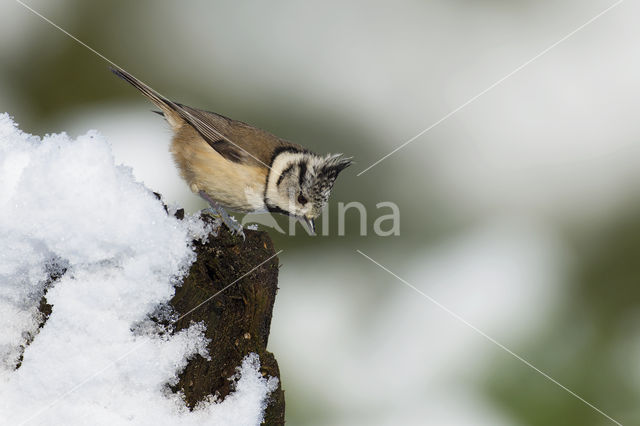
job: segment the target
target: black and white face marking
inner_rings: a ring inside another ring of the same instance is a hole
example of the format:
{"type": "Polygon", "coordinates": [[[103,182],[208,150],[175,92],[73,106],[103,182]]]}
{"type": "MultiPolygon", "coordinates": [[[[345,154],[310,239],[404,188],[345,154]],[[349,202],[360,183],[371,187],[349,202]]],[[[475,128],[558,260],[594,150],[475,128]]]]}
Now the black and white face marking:
{"type": "Polygon", "coordinates": [[[265,204],[268,210],[311,220],[319,216],[330,195],[334,183],[339,173],[351,164],[351,160],[342,158],[341,155],[329,155],[324,158],[308,152],[284,151],[274,157],[269,175],[265,192],[265,204]]]}

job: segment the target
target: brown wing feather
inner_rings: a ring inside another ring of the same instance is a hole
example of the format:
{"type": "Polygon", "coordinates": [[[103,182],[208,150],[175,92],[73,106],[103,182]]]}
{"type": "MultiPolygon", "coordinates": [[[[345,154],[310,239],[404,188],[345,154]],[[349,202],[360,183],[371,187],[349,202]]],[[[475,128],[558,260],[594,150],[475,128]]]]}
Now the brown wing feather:
{"type": "Polygon", "coordinates": [[[274,135],[239,121],[228,118],[216,113],[197,109],[180,104],[174,103],[175,109],[183,119],[193,126],[203,137],[211,147],[228,160],[240,163],[253,163],[257,166],[270,167],[273,153],[278,148],[284,146],[295,146],[295,145],[279,138],[274,135]]]}
{"type": "Polygon", "coordinates": [[[303,150],[302,147],[279,138],[265,131],[261,130],[242,122],[231,119],[215,113],[194,108],[171,101],[163,97],[147,85],[123,70],[112,68],[112,72],[135,87],[158,106],[176,132],[181,125],[183,120],[195,128],[210,146],[226,159],[238,163],[250,164],[259,167],[270,167],[273,155],[279,148],[285,148],[289,147],[296,150],[303,150]]]}

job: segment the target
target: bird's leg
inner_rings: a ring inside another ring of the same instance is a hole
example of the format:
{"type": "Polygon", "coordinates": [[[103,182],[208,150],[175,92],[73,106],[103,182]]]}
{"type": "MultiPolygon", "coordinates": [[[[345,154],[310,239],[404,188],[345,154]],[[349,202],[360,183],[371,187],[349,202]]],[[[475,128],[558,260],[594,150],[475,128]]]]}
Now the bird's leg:
{"type": "Polygon", "coordinates": [[[215,217],[219,217],[222,221],[229,229],[233,233],[241,236],[245,239],[243,228],[241,224],[235,220],[231,218],[221,205],[214,200],[204,191],[200,190],[199,193],[200,196],[209,203],[210,207],[206,210],[210,213],[215,217]]]}

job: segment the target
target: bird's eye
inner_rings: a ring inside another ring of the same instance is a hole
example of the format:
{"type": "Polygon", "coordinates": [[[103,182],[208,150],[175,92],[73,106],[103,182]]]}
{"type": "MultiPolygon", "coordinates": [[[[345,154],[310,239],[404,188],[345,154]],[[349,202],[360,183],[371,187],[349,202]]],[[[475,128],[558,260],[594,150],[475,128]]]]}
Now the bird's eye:
{"type": "Polygon", "coordinates": [[[307,203],[307,199],[301,194],[300,194],[297,199],[298,203],[301,203],[299,204],[303,205],[307,203]]]}

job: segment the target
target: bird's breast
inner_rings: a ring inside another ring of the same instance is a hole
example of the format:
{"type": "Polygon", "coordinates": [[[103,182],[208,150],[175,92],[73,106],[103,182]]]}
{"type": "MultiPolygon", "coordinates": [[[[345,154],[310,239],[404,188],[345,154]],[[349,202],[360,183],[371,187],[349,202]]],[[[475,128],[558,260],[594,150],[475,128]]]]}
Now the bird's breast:
{"type": "Polygon", "coordinates": [[[264,189],[266,182],[268,169],[248,164],[232,162],[224,158],[212,148],[195,132],[184,134],[177,134],[172,142],[171,151],[183,178],[194,192],[202,190],[225,207],[238,212],[251,212],[264,210],[264,189]]]}

